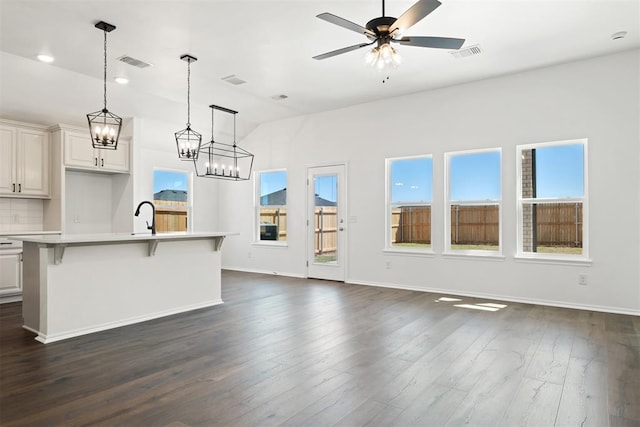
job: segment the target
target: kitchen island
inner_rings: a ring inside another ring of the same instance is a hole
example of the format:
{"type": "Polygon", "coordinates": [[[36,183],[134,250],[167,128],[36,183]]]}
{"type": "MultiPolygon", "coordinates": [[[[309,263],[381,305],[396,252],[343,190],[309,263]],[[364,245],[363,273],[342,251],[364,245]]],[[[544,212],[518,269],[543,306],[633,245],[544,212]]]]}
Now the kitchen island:
{"type": "Polygon", "coordinates": [[[13,239],[23,241],[23,327],[37,334],[36,340],[47,343],[183,312],[221,304],[221,245],[225,237],[236,233],[216,232],[195,233],[141,234],[42,235],[38,236],[17,236],[13,239]]]}

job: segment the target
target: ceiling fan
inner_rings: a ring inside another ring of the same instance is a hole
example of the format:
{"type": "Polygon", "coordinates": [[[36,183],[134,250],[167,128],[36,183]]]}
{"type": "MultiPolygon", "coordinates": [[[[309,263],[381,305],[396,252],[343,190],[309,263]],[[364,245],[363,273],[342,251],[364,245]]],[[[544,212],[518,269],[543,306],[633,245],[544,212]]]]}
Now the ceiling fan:
{"type": "Polygon", "coordinates": [[[399,18],[385,16],[385,1],[382,0],[382,16],[371,20],[363,27],[350,21],[330,13],[324,13],[317,15],[318,18],[347,29],[365,35],[370,41],[321,54],[313,57],[313,59],[320,60],[328,58],[376,44],[367,56],[366,61],[371,65],[381,69],[389,65],[394,66],[399,65],[400,57],[390,43],[398,43],[402,45],[421,47],[457,50],[464,44],[465,39],[427,36],[402,36],[401,33],[421,20],[441,5],[439,0],[420,0],[403,13],[399,18]]]}

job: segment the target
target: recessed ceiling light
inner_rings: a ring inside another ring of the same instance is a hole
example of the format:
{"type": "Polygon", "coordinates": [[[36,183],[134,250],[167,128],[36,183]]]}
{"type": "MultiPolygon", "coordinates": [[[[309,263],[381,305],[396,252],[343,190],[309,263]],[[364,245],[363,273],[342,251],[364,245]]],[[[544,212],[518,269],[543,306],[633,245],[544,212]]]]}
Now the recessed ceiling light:
{"type": "Polygon", "coordinates": [[[612,40],[617,40],[625,38],[627,34],[627,31],[618,31],[620,32],[613,33],[611,36],[612,40]]]}
{"type": "Polygon", "coordinates": [[[130,81],[127,78],[123,77],[117,77],[113,80],[119,84],[121,84],[123,85],[128,83],[130,81]]]}
{"type": "Polygon", "coordinates": [[[55,60],[54,59],[52,56],[44,54],[41,54],[37,55],[37,57],[41,62],[50,63],[51,63],[55,60]]]}
{"type": "Polygon", "coordinates": [[[222,80],[233,85],[239,85],[244,84],[247,82],[239,78],[235,75],[230,75],[222,78],[220,79],[222,80]]]}

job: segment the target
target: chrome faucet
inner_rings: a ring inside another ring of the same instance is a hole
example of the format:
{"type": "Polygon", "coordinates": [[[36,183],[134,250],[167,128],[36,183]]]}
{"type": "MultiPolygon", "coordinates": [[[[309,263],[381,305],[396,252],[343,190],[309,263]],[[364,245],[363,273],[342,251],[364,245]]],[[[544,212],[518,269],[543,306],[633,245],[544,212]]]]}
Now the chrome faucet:
{"type": "Polygon", "coordinates": [[[138,215],[139,217],[141,205],[148,204],[151,206],[152,210],[152,223],[150,226],[148,221],[145,221],[147,226],[147,229],[151,230],[152,234],[152,235],[156,235],[155,211],[155,207],[153,203],[149,201],[142,201],[138,206],[134,214],[137,218],[138,215]]]}

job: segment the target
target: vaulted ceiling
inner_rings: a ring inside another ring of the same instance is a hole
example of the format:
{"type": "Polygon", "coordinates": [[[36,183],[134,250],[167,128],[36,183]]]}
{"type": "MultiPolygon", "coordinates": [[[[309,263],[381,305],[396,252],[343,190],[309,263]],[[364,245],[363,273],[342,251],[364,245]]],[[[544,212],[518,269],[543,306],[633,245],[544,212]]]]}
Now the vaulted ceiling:
{"type": "MultiPolygon", "coordinates": [[[[211,103],[240,111],[238,117],[243,133],[263,122],[363,103],[640,47],[640,2],[636,0],[442,0],[442,5],[405,34],[466,38],[463,48],[477,45],[481,53],[458,59],[447,50],[397,46],[404,63],[390,73],[379,72],[364,65],[365,49],[318,61],[311,56],[366,41],[365,37],[316,18],[319,13],[330,12],[361,25],[382,14],[380,0],[330,1],[300,0],[279,1],[249,0],[0,0],[0,44],[1,58],[0,115],[11,118],[30,118],[41,121],[83,121],[79,111],[90,112],[102,105],[103,33],[93,27],[101,19],[118,27],[108,35],[110,109],[122,116],[146,116],[183,123],[186,118],[186,63],[178,58],[186,52],[199,58],[191,67],[191,100],[194,119],[206,134],[211,103]],[[140,69],[117,59],[126,55],[153,65],[140,69]],[[40,64],[35,57],[42,52],[56,57],[52,64],[40,64]],[[118,75],[129,78],[128,86],[119,86],[111,80],[118,75]],[[236,86],[222,79],[231,75],[246,82],[236,86]],[[612,33],[627,31],[624,39],[612,40],[612,33]]],[[[398,17],[415,1],[387,0],[386,15],[398,17]]]]}

